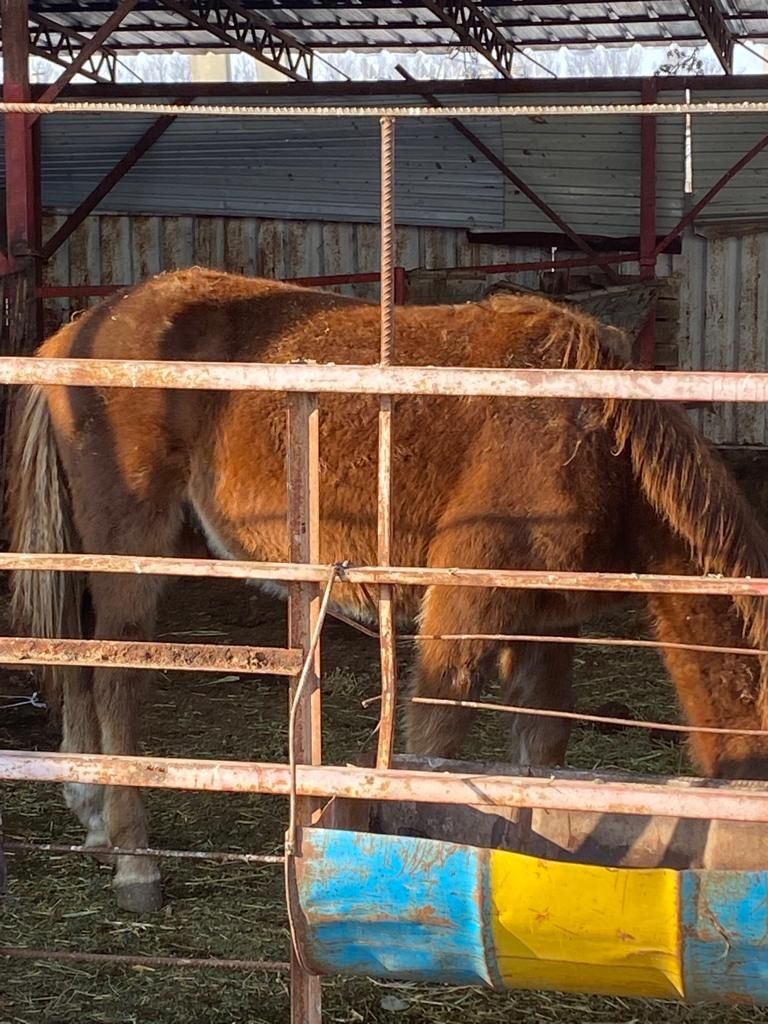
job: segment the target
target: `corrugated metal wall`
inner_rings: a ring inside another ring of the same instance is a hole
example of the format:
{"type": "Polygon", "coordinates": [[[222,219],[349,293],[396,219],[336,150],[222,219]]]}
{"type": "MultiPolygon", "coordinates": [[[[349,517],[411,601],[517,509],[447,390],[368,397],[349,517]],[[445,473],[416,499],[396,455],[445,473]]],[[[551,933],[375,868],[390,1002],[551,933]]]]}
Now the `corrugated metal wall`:
{"type": "MultiPolygon", "coordinates": [[[[199,214],[362,222],[378,220],[379,127],[374,119],[244,118],[180,117],[100,205],[100,212],[168,215],[199,214]]],[[[633,234],[638,230],[640,126],[638,117],[557,118],[547,121],[516,118],[473,118],[467,124],[575,228],[593,233],[633,234]]],[[[403,224],[490,229],[551,230],[551,223],[444,119],[400,120],[397,127],[396,164],[396,214],[403,224]]],[[[43,118],[41,133],[43,203],[47,209],[70,212],[152,123],[152,115],[64,114],[43,118]]],[[[659,118],[658,217],[660,230],[667,230],[682,214],[683,176],[683,118],[659,118]]],[[[504,97],[505,102],[571,102],[571,95],[504,97]]],[[[637,93],[586,96],[584,101],[638,100],[637,93]]],[[[498,105],[498,96],[461,96],[457,102],[498,105]]],[[[413,96],[389,97],[387,103],[414,103],[413,96]]],[[[371,104],[371,98],[348,101],[371,104]]]]}
{"type": "MultiPolygon", "coordinates": [[[[506,118],[501,120],[505,162],[512,168],[577,231],[621,236],[639,233],[641,124],[640,118],[627,116],[581,116],[570,118],[556,117],[542,123],[530,119],[506,118]]],[[[658,117],[657,122],[657,223],[659,232],[669,231],[681,218],[684,188],[684,123],[682,117],[658,117]]],[[[504,224],[511,230],[552,230],[551,222],[507,182],[505,192],[504,224]]],[[[579,103],[637,103],[637,93],[579,95],[579,103]]],[[[672,102],[680,97],[665,93],[665,101],[672,102]]]]}
{"type": "MultiPolygon", "coordinates": [[[[377,220],[379,199],[379,126],[375,120],[288,118],[200,118],[180,117],[133,169],[120,181],[100,206],[100,212],[152,214],[219,214],[360,222],[377,220]]],[[[503,226],[503,188],[501,175],[445,122],[433,119],[428,121],[401,121],[397,128],[396,205],[398,219],[407,224],[446,225],[496,229],[503,226]]],[[[64,211],[72,209],[143,133],[154,119],[138,115],[62,115],[46,119],[42,132],[43,198],[45,207],[64,211]]],[[[500,122],[491,118],[474,126],[478,134],[496,151],[501,149],[500,122]]]]}
{"type": "MultiPolygon", "coordinates": [[[[734,163],[766,135],[766,119],[764,115],[751,115],[739,114],[734,116],[722,115],[695,115],[692,119],[692,147],[694,182],[694,200],[699,200],[714,183],[731,168],[734,163]]],[[[755,221],[768,219],[768,151],[764,150],[736,175],[702,212],[697,220],[698,224],[728,221],[755,221]]],[[[730,92],[717,93],[693,94],[693,100],[732,101],[743,98],[730,92]]],[[[768,97],[768,91],[751,91],[747,99],[765,101],[768,97]]]]}

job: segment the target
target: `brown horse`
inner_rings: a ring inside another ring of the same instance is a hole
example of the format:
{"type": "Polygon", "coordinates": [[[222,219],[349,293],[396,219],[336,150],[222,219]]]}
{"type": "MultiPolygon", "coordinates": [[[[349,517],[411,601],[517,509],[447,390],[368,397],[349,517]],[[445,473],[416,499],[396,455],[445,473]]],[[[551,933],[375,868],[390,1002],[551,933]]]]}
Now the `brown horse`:
{"type": "MultiPolygon", "coordinates": [[[[728,474],[679,410],[653,402],[407,397],[396,402],[393,483],[395,564],[500,568],[768,575],[768,539],[728,474]]],[[[285,396],[274,394],[50,387],[23,390],[10,471],[13,546],[16,550],[171,555],[179,553],[186,522],[197,520],[215,556],[268,561],[286,560],[285,396]]],[[[156,277],[108,300],[51,337],[38,352],[45,357],[371,363],[378,359],[378,306],[269,281],[191,270],[156,277]]],[[[462,366],[599,368],[614,365],[596,321],[537,297],[517,295],[454,307],[400,307],[397,316],[397,353],[400,363],[462,366]]],[[[376,562],[376,399],[339,394],[321,399],[322,560],[371,564],[376,562]]],[[[32,635],[143,639],[150,637],[164,580],[156,577],[17,573],[12,583],[16,627],[32,635]]],[[[487,677],[500,678],[508,700],[533,707],[571,709],[572,647],[548,644],[426,639],[419,644],[412,692],[435,697],[474,698],[487,677]]],[[[395,594],[400,620],[419,622],[423,634],[564,633],[577,637],[580,625],[609,606],[604,594],[433,587],[395,594]]],[[[63,750],[130,755],[139,749],[139,672],[110,669],[70,669],[53,673],[63,695],[63,750]]],[[[685,714],[693,724],[761,727],[765,702],[759,658],[667,649],[665,657],[685,714]]],[[[768,648],[768,619],[764,600],[653,595],[646,602],[659,640],[768,648]]],[[[141,796],[131,788],[70,785],[66,801],[88,830],[88,844],[145,847],[149,842],[141,796]]],[[[699,769],[714,776],[767,775],[768,746],[760,737],[697,735],[691,743],[699,769]]],[[[469,724],[467,709],[410,704],[407,711],[407,746],[415,753],[455,756],[469,724]]],[[[569,731],[565,720],[521,717],[512,723],[512,760],[543,765],[563,760],[569,731]]],[[[118,899],[125,908],[147,910],[160,904],[159,870],[151,859],[120,855],[113,880],[118,899]]],[[[366,616],[366,595],[347,583],[338,587],[337,608],[360,619],[366,616]]]]}

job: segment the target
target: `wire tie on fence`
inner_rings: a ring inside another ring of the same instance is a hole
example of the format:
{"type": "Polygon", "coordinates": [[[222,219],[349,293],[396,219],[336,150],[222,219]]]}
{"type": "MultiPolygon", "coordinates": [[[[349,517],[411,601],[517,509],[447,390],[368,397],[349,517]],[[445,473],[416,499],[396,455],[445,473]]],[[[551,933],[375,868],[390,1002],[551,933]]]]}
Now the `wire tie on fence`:
{"type": "Polygon", "coordinates": [[[336,577],[340,582],[348,582],[347,570],[352,567],[352,563],[348,560],[343,560],[345,561],[337,562],[333,567],[335,571],[336,577]]]}
{"type": "Polygon", "coordinates": [[[289,732],[288,745],[290,777],[290,809],[289,826],[286,838],[286,858],[295,854],[295,841],[297,825],[296,814],[296,799],[297,793],[296,774],[297,764],[295,747],[296,743],[296,721],[301,700],[309,677],[312,664],[327,613],[333,585],[337,577],[337,566],[333,565],[323,595],[317,619],[294,695],[289,714],[289,732]]]}
{"type": "Polygon", "coordinates": [[[29,705],[35,709],[46,710],[48,706],[46,702],[37,690],[30,695],[0,695],[0,701],[10,701],[10,703],[0,705],[0,710],[6,711],[29,705]]]}

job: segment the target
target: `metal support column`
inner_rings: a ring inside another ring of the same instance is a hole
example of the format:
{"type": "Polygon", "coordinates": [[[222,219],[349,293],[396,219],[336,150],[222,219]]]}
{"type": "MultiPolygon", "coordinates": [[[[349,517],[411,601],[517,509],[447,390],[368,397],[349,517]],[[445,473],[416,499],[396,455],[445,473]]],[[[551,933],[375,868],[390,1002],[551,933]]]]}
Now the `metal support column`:
{"type": "MultiPolygon", "coordinates": [[[[656,189],[657,125],[655,116],[650,114],[641,117],[640,204],[640,278],[644,281],[654,281],[656,274],[656,189]]],[[[655,364],[656,334],[656,304],[654,300],[639,336],[638,343],[639,362],[642,366],[652,368],[655,364]]],[[[657,91],[654,79],[648,79],[643,83],[642,102],[655,103],[657,91]]]]}
{"type": "MultiPolygon", "coordinates": [[[[25,114],[6,114],[4,122],[5,172],[5,212],[7,256],[3,262],[9,269],[28,270],[33,288],[40,284],[38,255],[40,246],[41,222],[39,169],[39,142],[36,131],[25,114]]],[[[10,102],[28,102],[30,98],[29,73],[28,0],[3,0],[0,7],[4,65],[3,100],[10,102]]],[[[30,306],[29,339],[36,342],[41,327],[39,304],[32,302],[30,306]]]]}

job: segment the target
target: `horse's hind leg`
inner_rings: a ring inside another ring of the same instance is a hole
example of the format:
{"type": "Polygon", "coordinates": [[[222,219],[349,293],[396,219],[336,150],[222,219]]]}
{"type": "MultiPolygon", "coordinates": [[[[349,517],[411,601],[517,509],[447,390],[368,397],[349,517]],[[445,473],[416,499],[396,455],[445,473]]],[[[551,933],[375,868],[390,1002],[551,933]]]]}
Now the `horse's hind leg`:
{"type": "MultiPolygon", "coordinates": [[[[100,729],[93,698],[93,685],[92,670],[84,667],[72,666],[59,670],[63,695],[63,732],[60,750],[66,753],[99,753],[101,748],[100,729]]],[[[64,788],[64,798],[68,807],[86,829],[85,845],[89,847],[101,847],[109,844],[104,819],[104,794],[102,786],[79,783],[65,783],[64,788]]]]}
{"type": "Polygon", "coordinates": [[[498,605],[490,591],[466,588],[432,587],[426,591],[420,619],[420,631],[424,638],[419,641],[418,652],[409,701],[406,707],[407,746],[410,753],[426,756],[456,757],[474,718],[474,710],[457,706],[413,702],[413,698],[425,698],[429,700],[470,701],[477,698],[486,677],[495,674],[494,658],[498,644],[488,640],[434,639],[429,637],[486,632],[498,621],[498,605]]]}
{"type": "MultiPolygon", "coordinates": [[[[574,650],[573,644],[521,642],[503,648],[499,655],[499,673],[502,683],[502,698],[505,703],[520,707],[561,711],[572,711],[574,706],[572,685],[574,650]]],[[[512,714],[508,753],[510,763],[531,766],[563,765],[571,730],[571,720],[552,717],[521,714],[512,714]]]]}
{"type": "MultiPolygon", "coordinates": [[[[62,689],[62,738],[60,748],[63,753],[99,753],[101,749],[100,729],[93,696],[93,672],[91,668],[80,666],[56,667],[57,682],[62,689]]],[[[63,786],[65,803],[86,829],[85,846],[90,847],[102,847],[108,845],[104,816],[104,786],[80,783],[67,783],[63,786]]],[[[90,595],[85,594],[81,611],[83,633],[85,637],[93,637],[93,612],[90,595]]],[[[97,855],[97,859],[110,863],[112,858],[108,855],[97,855]]]]}
{"type": "MultiPolygon", "coordinates": [[[[163,583],[159,578],[103,575],[93,574],[92,585],[96,615],[95,638],[134,641],[150,640],[155,622],[155,614],[163,583]]],[[[102,753],[113,755],[135,755],[140,753],[140,715],[143,693],[147,680],[147,672],[120,668],[96,668],[93,674],[93,698],[99,726],[102,753]]],[[[105,786],[103,790],[103,812],[106,835],[110,845],[128,848],[145,848],[149,846],[147,818],[140,790],[124,786],[105,786]]],[[[162,902],[159,869],[154,859],[146,856],[117,855],[113,885],[118,904],[124,909],[142,913],[158,909],[162,902]]]]}
{"type": "MultiPolygon", "coordinates": [[[[98,517],[84,518],[78,525],[84,550],[102,553],[121,552],[149,555],[174,555],[182,528],[181,506],[170,493],[163,506],[131,499],[124,494],[112,504],[106,499],[98,517]]],[[[153,575],[93,573],[88,580],[94,618],[93,633],[95,639],[138,641],[150,639],[154,628],[157,608],[166,579],[153,575]]],[[[93,670],[92,699],[98,723],[101,753],[112,755],[135,755],[140,753],[140,714],[143,690],[147,682],[147,671],[100,667],[93,670]]],[[[109,845],[130,848],[145,848],[150,845],[144,803],[139,789],[123,786],[102,786],[104,826],[109,845]]],[[[144,856],[116,855],[113,885],[118,903],[124,909],[141,912],[157,909],[162,903],[159,871],[155,859],[144,856]]]]}

